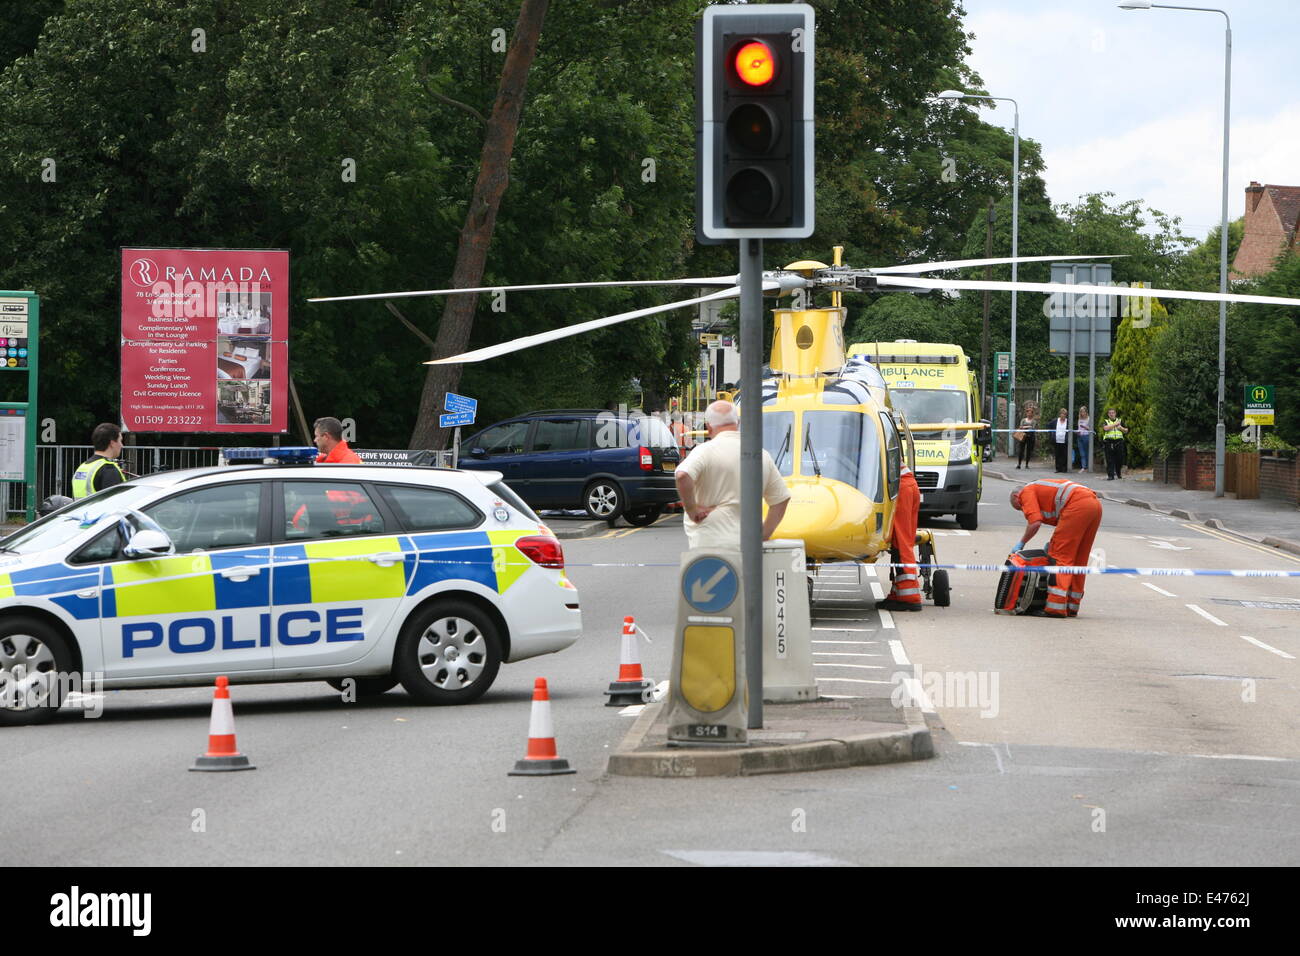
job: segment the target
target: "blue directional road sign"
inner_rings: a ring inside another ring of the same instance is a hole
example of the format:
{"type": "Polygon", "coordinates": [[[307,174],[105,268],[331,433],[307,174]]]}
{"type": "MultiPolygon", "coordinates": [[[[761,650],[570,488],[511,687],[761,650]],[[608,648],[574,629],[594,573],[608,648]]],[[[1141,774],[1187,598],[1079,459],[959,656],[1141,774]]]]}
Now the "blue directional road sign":
{"type": "Polygon", "coordinates": [[[691,563],[682,575],[682,585],[683,595],[691,606],[701,613],[715,613],[729,606],[736,598],[738,591],[738,576],[735,568],[724,559],[709,556],[701,558],[691,563]]]}
{"type": "Polygon", "coordinates": [[[473,424],[475,419],[475,411],[467,411],[441,415],[439,421],[442,428],[456,427],[473,424]]]}
{"type": "Polygon", "coordinates": [[[475,413],[477,409],[477,400],[457,394],[449,392],[445,394],[444,403],[445,411],[453,413],[465,413],[463,412],[475,413]]]}

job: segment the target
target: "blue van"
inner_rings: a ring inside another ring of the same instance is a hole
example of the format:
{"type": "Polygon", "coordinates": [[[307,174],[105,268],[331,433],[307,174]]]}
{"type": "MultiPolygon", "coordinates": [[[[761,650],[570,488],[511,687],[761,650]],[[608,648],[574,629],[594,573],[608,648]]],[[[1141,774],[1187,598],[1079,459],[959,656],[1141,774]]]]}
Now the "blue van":
{"type": "Polygon", "coordinates": [[[622,515],[631,525],[644,526],[656,520],[668,504],[678,501],[674,472],[682,456],[669,427],[658,418],[635,413],[621,415],[608,411],[581,409],[543,410],[496,423],[462,442],[459,468],[501,471],[507,484],[534,509],[584,509],[590,517],[613,522],[622,515]]]}

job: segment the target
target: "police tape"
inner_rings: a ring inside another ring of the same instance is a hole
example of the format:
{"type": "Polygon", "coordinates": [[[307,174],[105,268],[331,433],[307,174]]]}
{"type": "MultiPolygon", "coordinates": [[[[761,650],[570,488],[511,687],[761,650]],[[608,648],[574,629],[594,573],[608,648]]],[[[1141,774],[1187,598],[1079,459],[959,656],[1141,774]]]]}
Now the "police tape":
{"type": "Polygon", "coordinates": [[[1008,564],[958,564],[920,563],[909,565],[898,563],[881,563],[878,567],[975,571],[982,572],[1018,570],[1034,573],[1073,575],[1095,574],[1104,575],[1163,576],[1185,577],[1202,576],[1283,578],[1300,577],[1300,570],[1230,569],[1205,569],[1120,567],[1100,568],[1093,566],[1083,566],[1029,565],[1015,566],[1008,564]]]}

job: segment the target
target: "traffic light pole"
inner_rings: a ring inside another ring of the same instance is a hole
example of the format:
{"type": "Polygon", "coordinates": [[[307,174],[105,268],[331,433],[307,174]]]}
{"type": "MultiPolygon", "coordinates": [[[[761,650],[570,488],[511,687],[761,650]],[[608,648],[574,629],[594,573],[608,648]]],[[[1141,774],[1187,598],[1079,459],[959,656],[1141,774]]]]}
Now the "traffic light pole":
{"type": "Polygon", "coordinates": [[[741,421],[741,548],[744,601],[743,613],[748,695],[748,729],[763,728],[762,617],[763,578],[762,573],[762,330],[763,314],[762,291],[762,239],[739,239],[741,394],[746,414],[741,421]]]}

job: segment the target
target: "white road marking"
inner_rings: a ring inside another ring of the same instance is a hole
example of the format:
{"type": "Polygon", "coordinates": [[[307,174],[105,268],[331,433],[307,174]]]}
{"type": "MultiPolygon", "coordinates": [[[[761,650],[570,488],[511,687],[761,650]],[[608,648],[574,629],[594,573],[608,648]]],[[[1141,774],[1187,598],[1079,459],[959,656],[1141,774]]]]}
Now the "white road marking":
{"type": "Polygon", "coordinates": [[[698,866],[713,867],[851,867],[857,864],[816,853],[800,851],[749,851],[727,850],[660,850],[663,854],[698,866]]]}
{"type": "Polygon", "coordinates": [[[896,627],[890,612],[886,610],[879,610],[878,612],[880,616],[883,628],[893,629],[896,627]]]}
{"type": "Polygon", "coordinates": [[[901,641],[895,640],[890,640],[889,644],[895,663],[901,666],[910,666],[910,662],[906,655],[901,641]]]}
{"type": "Polygon", "coordinates": [[[826,694],[820,694],[820,696],[829,699],[869,699],[859,695],[848,695],[826,694]]]}
{"type": "Polygon", "coordinates": [[[815,656],[850,657],[867,657],[874,658],[882,656],[882,655],[853,652],[813,652],[815,656]]]}
{"type": "Polygon", "coordinates": [[[642,704],[638,705],[629,705],[619,710],[619,715],[624,716],[638,716],[643,710],[646,705],[642,704]]]}
{"type": "Polygon", "coordinates": [[[840,667],[856,669],[885,669],[884,665],[871,665],[853,664],[837,662],[814,662],[813,667],[840,667]]]}
{"type": "Polygon", "coordinates": [[[1227,627],[1226,623],[1194,604],[1187,604],[1185,606],[1216,625],[1227,627]]]}
{"type": "Polygon", "coordinates": [[[884,599],[885,595],[882,587],[880,583],[873,581],[871,584],[871,588],[874,599],[878,601],[884,599]]]}
{"type": "Polygon", "coordinates": [[[1245,640],[1261,648],[1276,654],[1286,659],[1295,660],[1294,656],[1264,643],[1252,637],[1239,635],[1245,640]]]}
{"type": "Polygon", "coordinates": [[[1142,582],[1144,586],[1165,596],[1170,597],[1176,597],[1176,595],[1153,584],[1148,582],[1142,582]]]}
{"type": "Polygon", "coordinates": [[[813,626],[810,630],[817,631],[831,631],[849,633],[874,633],[876,628],[855,628],[833,627],[823,627],[813,626]]]}
{"type": "Polygon", "coordinates": [[[821,682],[843,682],[865,684],[890,685],[893,681],[884,681],[863,679],[835,677],[822,677],[817,679],[821,682]]]}
{"type": "Polygon", "coordinates": [[[812,640],[812,644],[850,645],[865,646],[873,646],[882,642],[876,641],[835,640],[812,640]]]}

